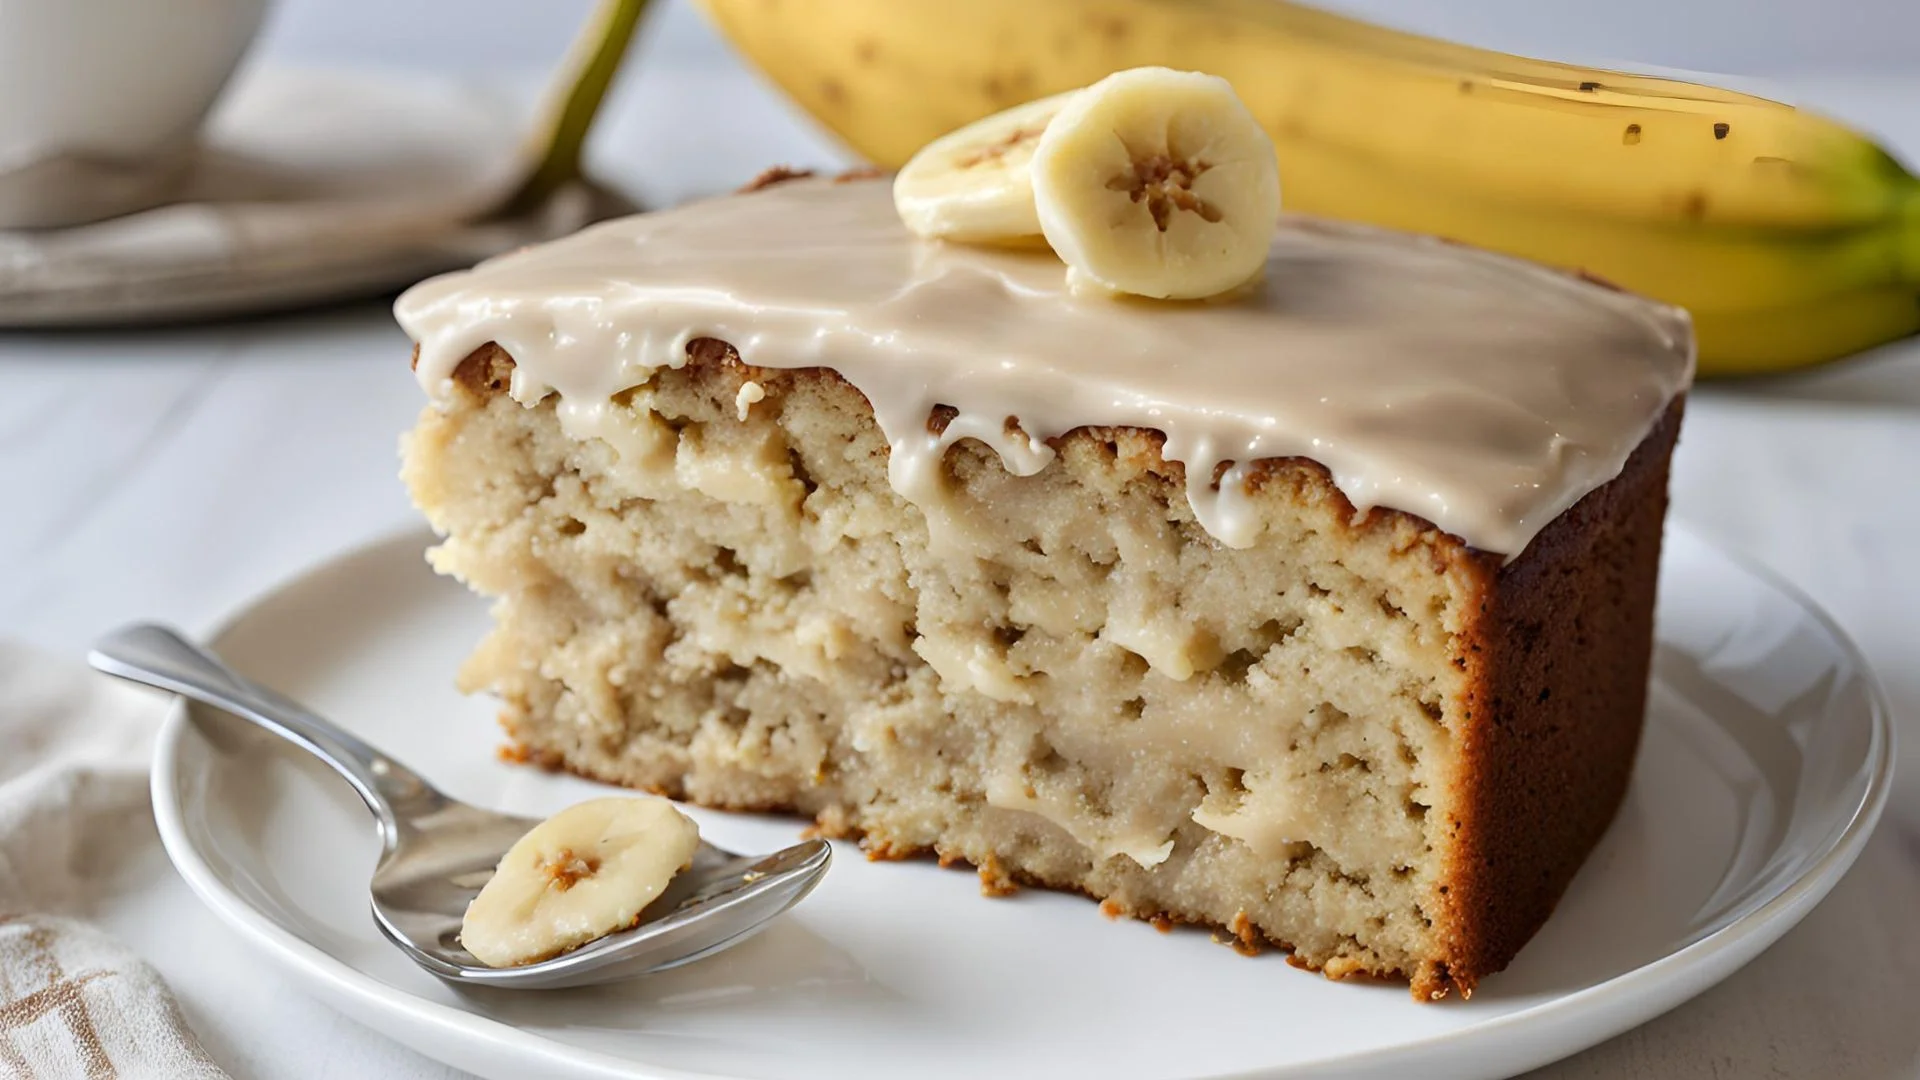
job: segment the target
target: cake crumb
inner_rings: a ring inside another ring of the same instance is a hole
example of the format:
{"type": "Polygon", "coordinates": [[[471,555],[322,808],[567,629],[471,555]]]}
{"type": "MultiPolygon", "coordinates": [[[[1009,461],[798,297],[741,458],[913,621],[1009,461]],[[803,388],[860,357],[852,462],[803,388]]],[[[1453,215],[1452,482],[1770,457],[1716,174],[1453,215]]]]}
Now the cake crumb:
{"type": "Polygon", "coordinates": [[[497,759],[504,763],[516,765],[529,765],[548,772],[558,772],[564,770],[564,759],[557,751],[538,748],[517,740],[501,744],[496,751],[497,759]]]}
{"type": "Polygon", "coordinates": [[[1005,870],[996,858],[990,854],[978,869],[982,895],[991,898],[1001,898],[1009,896],[1019,891],[1019,885],[1005,870]]]}
{"type": "Polygon", "coordinates": [[[824,839],[853,840],[862,839],[862,831],[856,828],[846,808],[840,805],[831,805],[818,812],[813,824],[803,829],[802,836],[807,839],[820,838],[824,839]]]}
{"type": "Polygon", "coordinates": [[[920,849],[910,846],[901,846],[885,840],[874,840],[870,838],[862,846],[866,858],[871,862],[903,861],[914,856],[920,849]]]}
{"type": "Polygon", "coordinates": [[[1148,920],[1155,930],[1163,934],[1170,934],[1174,927],[1174,920],[1164,912],[1151,916],[1148,920]]]}
{"type": "Polygon", "coordinates": [[[1099,910],[1102,915],[1111,920],[1116,920],[1127,914],[1124,908],[1116,899],[1108,898],[1101,901],[1099,905],[1099,910]]]}
{"type": "Polygon", "coordinates": [[[1263,950],[1262,941],[1246,913],[1242,910],[1236,913],[1228,928],[1233,936],[1232,946],[1236,952],[1249,957],[1259,955],[1263,950]]]}
{"type": "Polygon", "coordinates": [[[738,419],[743,422],[748,419],[751,406],[765,398],[764,388],[757,382],[749,380],[742,384],[735,398],[735,406],[738,419]]]}
{"type": "Polygon", "coordinates": [[[1322,972],[1327,978],[1337,981],[1365,971],[1366,965],[1355,958],[1344,956],[1335,956],[1327,960],[1322,967],[1322,972]]]}

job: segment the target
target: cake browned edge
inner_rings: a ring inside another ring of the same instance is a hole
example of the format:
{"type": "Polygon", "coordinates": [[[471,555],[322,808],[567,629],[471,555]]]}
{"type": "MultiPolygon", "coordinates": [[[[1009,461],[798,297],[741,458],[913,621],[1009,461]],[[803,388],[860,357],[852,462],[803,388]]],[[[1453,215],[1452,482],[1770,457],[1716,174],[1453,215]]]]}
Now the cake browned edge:
{"type": "Polygon", "coordinates": [[[1624,796],[1641,736],[1652,656],[1654,607],[1671,457],[1685,404],[1677,396],[1614,479],[1594,490],[1544,528],[1517,558],[1503,565],[1497,556],[1474,552],[1481,592],[1478,616],[1463,635],[1454,661],[1468,672],[1469,691],[1456,741],[1459,816],[1450,825],[1460,839],[1445,862],[1433,906],[1441,913],[1446,967],[1426,990],[1437,997],[1453,987],[1469,994],[1479,978],[1503,968],[1547,919],[1610,823],[1624,796]]]}

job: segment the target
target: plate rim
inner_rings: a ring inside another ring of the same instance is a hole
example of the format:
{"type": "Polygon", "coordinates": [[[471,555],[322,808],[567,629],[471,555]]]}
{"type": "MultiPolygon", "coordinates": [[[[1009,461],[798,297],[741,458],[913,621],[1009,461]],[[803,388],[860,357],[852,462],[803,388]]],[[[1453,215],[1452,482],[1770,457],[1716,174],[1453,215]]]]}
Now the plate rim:
{"type": "MultiPolygon", "coordinates": [[[[1852,638],[1814,599],[1778,572],[1749,556],[1718,545],[1679,518],[1666,522],[1668,539],[1681,534],[1783,595],[1813,619],[1856,667],[1865,693],[1870,739],[1866,752],[1867,784],[1844,826],[1813,862],[1760,905],[1694,942],[1599,983],[1457,1030],[1321,1061],[1212,1074],[1200,1080],[1291,1080],[1418,1063],[1447,1044],[1508,1036],[1531,1041],[1523,1068],[1537,1068],[1595,1046],[1683,1004],[1733,974],[1798,924],[1850,869],[1873,832],[1891,795],[1896,735],[1891,709],[1877,677],[1852,638]],[[1570,1025],[1593,1016],[1607,1019],[1570,1042],[1562,1034],[1570,1025]]],[[[277,922],[226,887],[189,837],[179,791],[181,750],[192,729],[184,700],[176,698],[170,704],[156,737],[149,787],[162,848],[196,897],[224,922],[351,1019],[442,1063],[460,1065],[423,1047],[453,1038],[534,1067],[565,1065],[577,1075],[646,1080],[739,1080],[732,1074],[690,1071],[643,1062],[553,1039],[388,985],[333,956],[277,922]],[[433,1040],[408,1038],[395,1033],[395,1027],[432,1032],[433,1040]],[[385,1016],[407,1019],[391,1025],[379,1022],[385,1016]]],[[[439,538],[429,529],[414,525],[381,533],[295,568],[209,622],[203,638],[217,641],[257,607],[318,574],[392,546],[419,541],[424,549],[439,538]]]]}

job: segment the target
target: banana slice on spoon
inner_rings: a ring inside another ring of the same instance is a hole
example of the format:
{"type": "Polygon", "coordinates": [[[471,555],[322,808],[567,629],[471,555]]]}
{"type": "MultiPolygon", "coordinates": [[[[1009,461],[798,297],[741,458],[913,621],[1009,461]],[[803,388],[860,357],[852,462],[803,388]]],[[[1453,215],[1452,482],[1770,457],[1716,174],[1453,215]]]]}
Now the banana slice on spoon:
{"type": "Polygon", "coordinates": [[[979,243],[1010,243],[1041,235],[1028,168],[1038,141],[1052,118],[1080,91],[1071,91],[1024,104],[964,126],[924,146],[897,174],[893,190],[896,210],[910,231],[924,238],[979,243]]]}
{"type": "Polygon", "coordinates": [[[507,850],[492,877],[466,909],[459,941],[474,957],[490,967],[516,966],[548,959],[635,924],[642,910],[662,893],[677,873],[689,866],[699,845],[698,828],[668,800],[651,797],[607,797],[576,804],[540,823],[507,850]]]}
{"type": "Polygon", "coordinates": [[[1060,107],[1034,145],[1029,168],[1036,214],[1046,240],[1070,269],[1070,279],[1112,291],[1162,299],[1198,299],[1227,293],[1249,282],[1263,270],[1279,219],[1280,193],[1276,154],[1270,139],[1223,78],[1162,68],[1138,68],[1116,73],[1077,93],[1060,107]]]}

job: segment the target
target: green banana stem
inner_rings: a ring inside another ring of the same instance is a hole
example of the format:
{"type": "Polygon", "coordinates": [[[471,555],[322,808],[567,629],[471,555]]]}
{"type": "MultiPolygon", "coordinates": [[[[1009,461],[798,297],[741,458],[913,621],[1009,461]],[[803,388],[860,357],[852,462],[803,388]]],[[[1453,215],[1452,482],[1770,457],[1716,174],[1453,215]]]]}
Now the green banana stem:
{"type": "Polygon", "coordinates": [[[602,0],[576,39],[562,68],[557,86],[564,88],[553,104],[547,142],[532,170],[516,191],[503,203],[500,213],[509,217],[533,211],[582,174],[582,155],[586,138],[625,55],[649,0],[602,0]]]}

